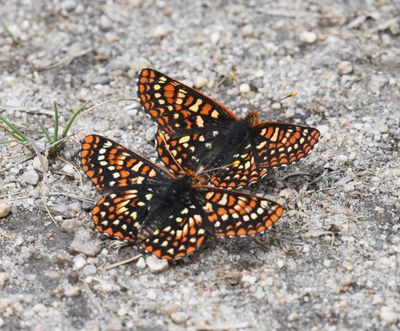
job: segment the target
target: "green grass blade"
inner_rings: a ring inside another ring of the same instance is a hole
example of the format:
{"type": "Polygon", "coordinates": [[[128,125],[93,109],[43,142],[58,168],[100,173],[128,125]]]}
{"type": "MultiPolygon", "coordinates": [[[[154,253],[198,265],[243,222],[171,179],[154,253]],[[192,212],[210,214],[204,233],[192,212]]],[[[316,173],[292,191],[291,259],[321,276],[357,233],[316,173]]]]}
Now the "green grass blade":
{"type": "Polygon", "coordinates": [[[54,127],[53,142],[57,142],[58,140],[59,121],[59,115],[57,103],[54,100],[54,127]]]}
{"type": "Polygon", "coordinates": [[[87,106],[90,101],[90,99],[82,104],[76,109],[72,115],[63,131],[62,136],[62,138],[65,138],[67,136],[68,132],[70,129],[76,118],[80,113],[84,111],[86,106],[87,106]]]}
{"type": "Polygon", "coordinates": [[[19,43],[19,39],[14,35],[8,27],[6,23],[1,19],[0,20],[0,25],[8,36],[12,39],[13,43],[17,44],[19,43]]]}
{"type": "Polygon", "coordinates": [[[20,130],[13,124],[6,119],[6,118],[1,115],[0,116],[0,121],[4,123],[10,130],[13,134],[19,137],[19,139],[17,139],[27,144],[30,142],[29,138],[20,130]]]}
{"type": "Polygon", "coordinates": [[[45,126],[40,122],[36,119],[34,119],[35,121],[39,126],[46,137],[49,143],[51,144],[53,142],[51,137],[50,136],[49,132],[45,126]]]}

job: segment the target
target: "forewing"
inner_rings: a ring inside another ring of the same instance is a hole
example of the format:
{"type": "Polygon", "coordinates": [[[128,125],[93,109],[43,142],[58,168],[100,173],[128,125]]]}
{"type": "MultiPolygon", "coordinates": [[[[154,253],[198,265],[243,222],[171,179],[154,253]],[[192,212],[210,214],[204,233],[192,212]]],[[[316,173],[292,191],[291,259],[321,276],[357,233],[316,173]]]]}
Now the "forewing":
{"type": "Polygon", "coordinates": [[[140,184],[144,181],[149,179],[158,180],[164,179],[173,176],[165,170],[159,167],[150,161],[142,157],[111,140],[101,136],[95,135],[88,135],[84,140],[82,144],[81,157],[82,168],[90,180],[95,184],[97,189],[101,190],[113,188],[121,188],[136,184],[140,184]]]}
{"type": "Polygon", "coordinates": [[[176,81],[165,75],[152,69],[146,69],[142,70],[139,74],[138,85],[138,95],[141,103],[145,110],[164,132],[172,133],[178,130],[185,130],[202,129],[211,125],[220,125],[221,122],[237,120],[236,116],[224,106],[199,92],[181,83],[176,81]]]}
{"type": "Polygon", "coordinates": [[[251,195],[236,191],[220,189],[206,186],[198,186],[198,190],[204,193],[205,204],[203,208],[207,215],[208,225],[212,227],[216,236],[225,237],[232,237],[250,235],[263,232],[273,225],[283,215],[283,208],[277,203],[264,198],[251,195]]]}
{"type": "Polygon", "coordinates": [[[112,193],[100,199],[96,204],[92,211],[92,218],[95,226],[98,231],[110,237],[134,243],[137,241],[137,237],[142,224],[147,214],[152,195],[151,191],[143,190],[139,191],[135,190],[128,190],[116,193],[112,193]]]}
{"type": "Polygon", "coordinates": [[[316,128],[284,123],[264,122],[253,127],[254,146],[258,154],[260,164],[261,178],[267,173],[270,168],[288,165],[293,163],[305,157],[313,148],[319,139],[320,133],[316,128]]]}
{"type": "Polygon", "coordinates": [[[159,229],[157,229],[151,234],[149,238],[142,242],[141,247],[158,257],[163,259],[172,260],[179,259],[196,252],[201,245],[205,236],[204,221],[203,217],[204,213],[198,205],[181,203],[165,218],[169,221],[159,229]]]}

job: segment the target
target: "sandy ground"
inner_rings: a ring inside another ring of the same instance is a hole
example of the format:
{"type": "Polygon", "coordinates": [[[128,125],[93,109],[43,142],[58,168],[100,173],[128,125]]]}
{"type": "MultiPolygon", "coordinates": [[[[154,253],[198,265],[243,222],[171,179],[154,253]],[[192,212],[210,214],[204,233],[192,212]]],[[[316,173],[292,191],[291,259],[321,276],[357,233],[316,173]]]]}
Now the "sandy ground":
{"type": "MultiPolygon", "coordinates": [[[[154,125],[133,101],[114,101],[80,117],[71,130],[72,135],[59,159],[50,159],[48,170],[44,177],[38,157],[31,157],[27,149],[14,143],[0,146],[0,209],[12,205],[10,214],[0,220],[0,329],[9,330],[326,330],[400,330],[399,216],[400,168],[399,156],[400,138],[400,4],[395,1],[205,1],[75,1],[42,1],[20,0],[0,5],[0,16],[12,32],[17,44],[3,30],[0,35],[0,114],[13,121],[29,135],[44,156],[46,144],[34,119],[52,126],[52,101],[60,104],[61,126],[65,125],[74,108],[87,99],[96,105],[109,99],[134,98],[136,71],[145,66],[151,66],[200,89],[243,116],[248,110],[258,110],[263,119],[301,123],[318,127],[323,135],[316,150],[299,164],[271,173],[253,192],[273,199],[285,206],[285,214],[272,231],[256,238],[216,240],[210,237],[199,254],[179,262],[160,273],[153,273],[149,266],[163,267],[144,257],[130,264],[106,270],[106,266],[139,254],[134,247],[121,247],[115,241],[99,239],[93,228],[89,213],[93,201],[100,196],[79,169],[79,139],[90,132],[105,135],[149,157],[155,157],[153,141],[154,125]],[[236,70],[245,98],[241,98],[228,73],[236,70]],[[275,101],[294,90],[300,94],[280,104],[275,101]],[[45,210],[45,204],[55,218],[55,224],[45,210]]],[[[0,131],[0,142],[9,139],[0,131]]]]}

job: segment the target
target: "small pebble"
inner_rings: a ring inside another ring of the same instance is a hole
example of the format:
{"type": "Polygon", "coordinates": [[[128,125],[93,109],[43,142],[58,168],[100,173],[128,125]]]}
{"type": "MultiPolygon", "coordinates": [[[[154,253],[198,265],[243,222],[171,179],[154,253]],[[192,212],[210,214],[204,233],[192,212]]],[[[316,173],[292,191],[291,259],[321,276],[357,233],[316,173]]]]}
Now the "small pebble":
{"type": "Polygon", "coordinates": [[[383,307],[381,307],[380,316],[381,320],[387,323],[388,324],[393,324],[400,320],[400,313],[396,312],[389,307],[385,306],[383,307]]]}
{"type": "Polygon", "coordinates": [[[382,123],[378,125],[378,129],[380,133],[387,133],[389,130],[388,126],[386,124],[382,123]]]}
{"type": "Polygon", "coordinates": [[[277,102],[276,102],[271,105],[271,109],[276,110],[280,110],[282,108],[281,103],[277,102]]]}
{"type": "Polygon", "coordinates": [[[146,267],[146,263],[143,257],[140,257],[136,264],[136,266],[140,269],[144,269],[146,267]]]}
{"type": "Polygon", "coordinates": [[[171,319],[172,319],[174,323],[180,324],[183,323],[189,319],[189,315],[183,312],[175,312],[171,314],[171,319]]]}
{"type": "Polygon", "coordinates": [[[91,264],[84,266],[83,270],[83,274],[86,276],[90,276],[96,274],[97,270],[95,266],[91,264]]]}
{"type": "Polygon", "coordinates": [[[239,89],[240,87],[240,92],[242,93],[246,93],[250,92],[251,88],[250,90],[250,85],[246,83],[241,83],[239,89]]]}
{"type": "Polygon", "coordinates": [[[194,80],[194,87],[197,88],[201,88],[207,85],[208,84],[208,80],[204,77],[200,76],[196,76],[194,80]]]}
{"type": "Polygon", "coordinates": [[[220,34],[219,32],[216,32],[212,33],[210,37],[211,43],[215,45],[216,44],[219,42],[220,38],[220,34]]]}
{"type": "Polygon", "coordinates": [[[157,25],[153,31],[153,37],[157,38],[161,38],[167,35],[168,33],[168,31],[166,27],[161,25],[158,26],[157,25]]]}
{"type": "Polygon", "coordinates": [[[75,232],[75,236],[72,242],[69,247],[69,250],[74,253],[83,253],[84,255],[91,256],[96,256],[100,253],[101,247],[100,243],[96,240],[91,239],[91,233],[84,229],[80,229],[80,230],[75,232]]]}
{"type": "Polygon", "coordinates": [[[10,213],[11,209],[11,204],[5,201],[0,201],[0,219],[5,218],[10,213]]]}
{"type": "Polygon", "coordinates": [[[102,29],[104,31],[110,30],[112,26],[112,23],[108,17],[104,15],[103,14],[100,18],[100,22],[99,23],[100,29],[102,29]]]}
{"type": "Polygon", "coordinates": [[[169,265],[167,260],[163,259],[160,259],[153,255],[150,256],[146,258],[146,263],[149,268],[151,272],[155,273],[163,271],[167,269],[169,265]]]}
{"type": "Polygon", "coordinates": [[[86,260],[82,255],[78,255],[74,257],[72,261],[73,263],[73,269],[78,270],[82,269],[86,264],[86,260]]]}
{"type": "Polygon", "coordinates": [[[351,63],[347,61],[344,61],[339,63],[336,69],[338,74],[341,75],[345,75],[349,74],[353,72],[353,67],[351,63]]]}
{"type": "Polygon", "coordinates": [[[61,171],[66,174],[69,175],[73,176],[75,172],[75,170],[73,166],[71,165],[73,164],[68,163],[66,164],[65,164],[61,171]]]}
{"type": "Polygon", "coordinates": [[[61,223],[61,227],[62,231],[64,231],[68,233],[72,233],[81,227],[82,223],[79,220],[75,219],[66,219],[61,223]]]}
{"type": "Polygon", "coordinates": [[[254,30],[253,26],[250,24],[246,25],[242,28],[243,37],[244,36],[251,36],[253,34],[254,30]]]}
{"type": "Polygon", "coordinates": [[[35,170],[27,170],[29,171],[24,172],[21,177],[22,181],[23,181],[29,184],[33,185],[37,185],[39,181],[39,176],[35,170]]]}
{"type": "Polygon", "coordinates": [[[74,297],[79,296],[80,292],[80,288],[76,286],[70,285],[72,284],[66,283],[63,288],[63,292],[64,296],[69,297],[74,297]]]}
{"type": "Polygon", "coordinates": [[[302,41],[308,44],[312,44],[316,42],[317,40],[317,34],[315,32],[309,31],[305,31],[301,33],[300,37],[301,41],[302,41]]]}
{"type": "Polygon", "coordinates": [[[252,275],[243,275],[241,278],[241,282],[243,283],[243,287],[250,287],[250,286],[255,284],[257,280],[257,277],[252,275]]]}
{"type": "Polygon", "coordinates": [[[290,313],[288,317],[288,321],[294,321],[298,320],[299,316],[298,313],[294,312],[293,312],[291,313],[290,313]]]}
{"type": "Polygon", "coordinates": [[[284,114],[285,118],[289,119],[294,117],[296,113],[295,110],[296,109],[289,108],[287,109],[286,109],[284,114]]]}

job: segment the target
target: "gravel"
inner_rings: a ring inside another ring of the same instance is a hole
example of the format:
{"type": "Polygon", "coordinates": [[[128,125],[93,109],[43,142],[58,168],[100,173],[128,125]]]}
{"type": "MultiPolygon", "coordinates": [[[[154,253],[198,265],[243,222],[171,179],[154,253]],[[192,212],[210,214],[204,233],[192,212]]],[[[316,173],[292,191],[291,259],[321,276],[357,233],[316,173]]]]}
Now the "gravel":
{"type": "MultiPolygon", "coordinates": [[[[202,0],[188,3],[180,1],[38,1],[11,1],[0,7],[0,16],[16,39],[0,30],[0,113],[28,135],[42,154],[48,169],[45,175],[39,158],[17,143],[0,144],[0,198],[4,215],[0,220],[0,328],[7,330],[197,330],[201,329],[264,330],[398,330],[400,309],[399,305],[400,161],[399,157],[400,25],[396,1],[341,2],[329,1],[310,2],[220,1],[202,0]],[[270,232],[254,238],[218,239],[208,237],[199,253],[169,265],[145,254],[138,262],[107,269],[115,263],[139,255],[135,247],[99,238],[90,219],[90,210],[101,195],[74,167],[79,168],[79,140],[87,134],[98,133],[111,138],[154,160],[154,125],[130,98],[135,97],[136,72],[149,65],[202,91],[242,117],[249,111],[258,110],[262,121],[288,121],[317,127],[323,134],[317,147],[302,163],[272,171],[252,192],[279,202],[285,206],[285,215],[270,232]],[[117,98],[79,117],[70,130],[71,135],[59,158],[46,161],[45,148],[48,144],[36,121],[43,123],[53,133],[53,100],[59,104],[61,133],[75,108],[87,99],[96,104],[117,98]],[[229,74],[236,72],[242,96],[229,74]],[[298,91],[298,97],[278,101],[292,91],[298,91]],[[43,205],[44,201],[61,229],[52,221],[43,205]]],[[[0,130],[0,143],[10,139],[0,130]]]]}

